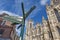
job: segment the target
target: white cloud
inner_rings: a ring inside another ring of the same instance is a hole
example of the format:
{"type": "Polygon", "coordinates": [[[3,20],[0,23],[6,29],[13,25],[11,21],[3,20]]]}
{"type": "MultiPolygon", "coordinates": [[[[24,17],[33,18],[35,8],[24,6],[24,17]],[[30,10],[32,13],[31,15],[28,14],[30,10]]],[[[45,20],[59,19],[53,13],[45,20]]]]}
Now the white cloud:
{"type": "Polygon", "coordinates": [[[12,16],[19,16],[15,14],[7,11],[0,11],[0,15],[1,14],[5,13],[12,16]]]}
{"type": "Polygon", "coordinates": [[[24,18],[20,16],[15,14],[16,13],[12,13],[8,11],[0,11],[0,15],[1,14],[5,13],[11,16],[16,16],[20,18],[24,18]]]}
{"type": "Polygon", "coordinates": [[[49,1],[47,0],[41,0],[40,3],[42,5],[47,5],[45,4],[49,1]]]}

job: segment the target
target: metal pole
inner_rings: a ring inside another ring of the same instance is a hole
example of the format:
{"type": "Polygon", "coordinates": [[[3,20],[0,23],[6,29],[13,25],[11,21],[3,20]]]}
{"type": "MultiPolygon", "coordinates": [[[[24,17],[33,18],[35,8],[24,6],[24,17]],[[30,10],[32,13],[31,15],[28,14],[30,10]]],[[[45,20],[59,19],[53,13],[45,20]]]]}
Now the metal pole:
{"type": "Polygon", "coordinates": [[[21,3],[23,15],[22,25],[21,30],[20,38],[21,37],[20,39],[23,40],[24,33],[25,21],[25,20],[29,15],[36,7],[34,5],[25,15],[24,9],[24,5],[25,4],[21,3]]]}

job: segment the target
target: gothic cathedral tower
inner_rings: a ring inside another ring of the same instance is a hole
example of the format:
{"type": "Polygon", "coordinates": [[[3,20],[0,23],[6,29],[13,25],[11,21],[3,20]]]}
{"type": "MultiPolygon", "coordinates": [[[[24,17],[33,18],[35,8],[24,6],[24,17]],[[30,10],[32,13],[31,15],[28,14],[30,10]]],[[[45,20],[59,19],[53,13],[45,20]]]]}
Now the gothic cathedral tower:
{"type": "Polygon", "coordinates": [[[59,38],[59,34],[57,26],[58,27],[60,28],[59,24],[60,26],[60,0],[51,0],[51,2],[50,6],[46,5],[46,8],[48,19],[50,26],[53,37],[53,40],[60,40],[59,38]]]}

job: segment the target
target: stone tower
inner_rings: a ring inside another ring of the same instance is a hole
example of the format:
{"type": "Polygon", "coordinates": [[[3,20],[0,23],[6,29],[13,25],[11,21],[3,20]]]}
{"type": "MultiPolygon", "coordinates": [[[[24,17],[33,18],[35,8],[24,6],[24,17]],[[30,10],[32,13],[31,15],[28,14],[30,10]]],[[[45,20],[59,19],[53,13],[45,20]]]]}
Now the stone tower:
{"type": "Polygon", "coordinates": [[[59,34],[57,26],[58,27],[60,28],[59,24],[60,26],[60,7],[59,9],[60,5],[60,0],[51,0],[51,3],[49,7],[47,4],[46,8],[48,19],[51,30],[53,36],[53,40],[60,40],[59,38],[59,34]]]}
{"type": "Polygon", "coordinates": [[[59,22],[60,22],[60,0],[51,0],[51,3],[49,7],[51,7],[53,9],[56,16],[59,22]]]}

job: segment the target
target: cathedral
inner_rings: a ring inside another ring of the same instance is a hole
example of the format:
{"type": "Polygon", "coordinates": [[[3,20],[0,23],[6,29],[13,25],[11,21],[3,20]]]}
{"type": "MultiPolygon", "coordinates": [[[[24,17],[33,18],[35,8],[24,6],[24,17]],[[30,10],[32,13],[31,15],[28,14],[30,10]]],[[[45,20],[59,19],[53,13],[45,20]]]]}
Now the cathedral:
{"type": "Polygon", "coordinates": [[[49,6],[47,3],[46,8],[46,10],[48,19],[47,20],[43,18],[45,17],[42,17],[42,24],[38,23],[34,26],[34,22],[31,20],[28,21],[26,25],[26,31],[25,35],[24,40],[60,40],[60,0],[51,0],[51,2],[49,6]]]}

